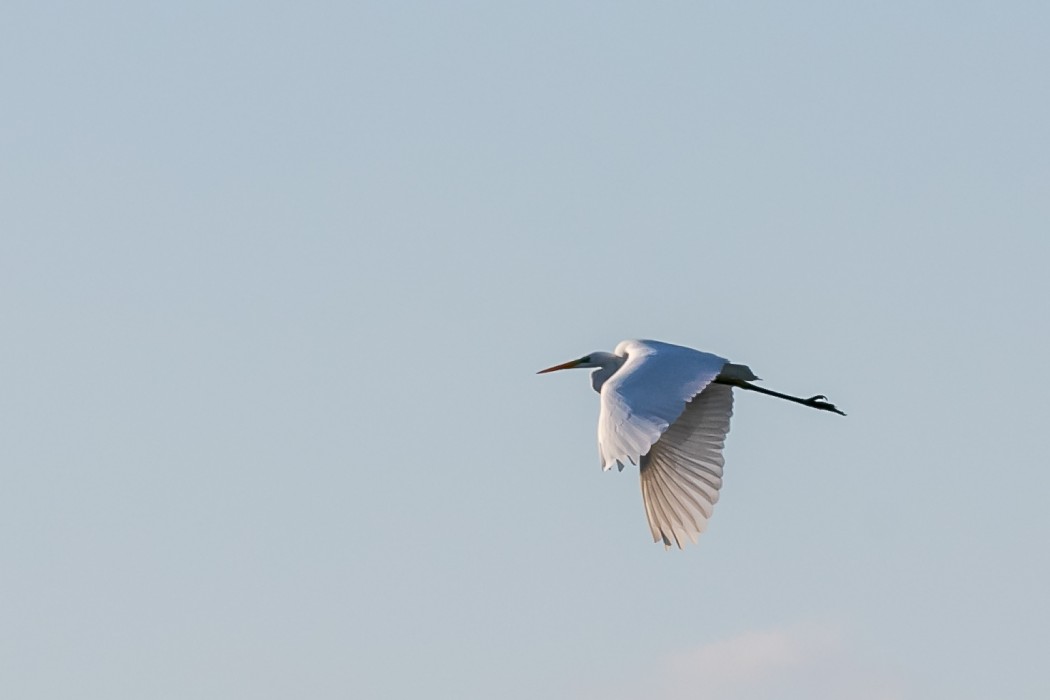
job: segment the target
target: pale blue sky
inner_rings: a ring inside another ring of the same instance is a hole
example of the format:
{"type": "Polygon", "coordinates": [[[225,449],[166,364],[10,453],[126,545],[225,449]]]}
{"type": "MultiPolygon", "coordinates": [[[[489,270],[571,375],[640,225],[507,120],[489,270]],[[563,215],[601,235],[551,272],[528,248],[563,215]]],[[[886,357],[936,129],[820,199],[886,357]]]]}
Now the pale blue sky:
{"type": "Polygon", "coordinates": [[[1049,470],[1046,456],[1050,190],[1050,6],[1043,2],[552,3],[230,3],[7,3],[0,12],[0,413],[3,462],[0,514],[0,696],[24,699],[418,698],[798,700],[1048,698],[1049,470]],[[601,473],[595,443],[596,399],[583,372],[537,377],[535,370],[635,336],[699,347],[751,365],[772,389],[828,395],[851,415],[844,419],[757,396],[738,396],[721,503],[698,548],[668,552],[650,542],[635,472],[601,473]]]}

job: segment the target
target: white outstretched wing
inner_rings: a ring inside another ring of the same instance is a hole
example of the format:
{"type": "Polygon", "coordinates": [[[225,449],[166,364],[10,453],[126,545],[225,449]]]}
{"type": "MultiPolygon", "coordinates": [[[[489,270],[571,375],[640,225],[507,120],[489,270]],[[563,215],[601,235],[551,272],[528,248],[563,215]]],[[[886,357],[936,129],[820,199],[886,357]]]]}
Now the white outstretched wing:
{"type": "Polygon", "coordinates": [[[626,463],[640,464],[640,460],[682,414],[690,400],[704,389],[719,373],[728,360],[681,346],[647,340],[631,340],[620,343],[614,352],[618,355],[626,354],[627,360],[600,389],[601,405],[598,426],[599,451],[603,470],[616,465],[622,470],[626,463]]]}
{"type": "Polygon", "coordinates": [[[733,401],[732,389],[729,385],[711,384],[690,402],[681,416],[669,428],[646,455],[641,458],[640,467],[643,502],[654,541],[662,541],[667,548],[674,542],[680,549],[687,538],[695,543],[699,534],[703,532],[717,502],[722,481],[724,460],[722,452],[729,427],[733,401]]]}

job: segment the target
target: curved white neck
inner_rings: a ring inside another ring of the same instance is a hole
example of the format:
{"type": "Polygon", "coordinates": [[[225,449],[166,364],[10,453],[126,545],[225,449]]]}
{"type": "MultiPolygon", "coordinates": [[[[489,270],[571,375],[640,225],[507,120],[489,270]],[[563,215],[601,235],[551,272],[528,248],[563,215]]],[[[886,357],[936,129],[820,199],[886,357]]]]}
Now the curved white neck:
{"type": "Polygon", "coordinates": [[[600,368],[591,373],[591,380],[592,386],[595,391],[600,393],[601,388],[604,383],[615,374],[628,358],[610,353],[603,353],[592,353],[590,356],[591,362],[600,368]]]}

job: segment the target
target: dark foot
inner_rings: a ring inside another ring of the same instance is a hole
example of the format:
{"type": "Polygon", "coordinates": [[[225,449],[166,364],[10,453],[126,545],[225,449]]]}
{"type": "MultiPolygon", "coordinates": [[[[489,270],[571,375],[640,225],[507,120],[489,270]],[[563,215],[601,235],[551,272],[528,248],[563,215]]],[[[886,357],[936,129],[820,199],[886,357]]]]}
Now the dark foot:
{"type": "Polygon", "coordinates": [[[805,405],[818,409],[829,411],[845,416],[846,414],[827,401],[827,397],[823,395],[817,395],[805,400],[805,405]]]}

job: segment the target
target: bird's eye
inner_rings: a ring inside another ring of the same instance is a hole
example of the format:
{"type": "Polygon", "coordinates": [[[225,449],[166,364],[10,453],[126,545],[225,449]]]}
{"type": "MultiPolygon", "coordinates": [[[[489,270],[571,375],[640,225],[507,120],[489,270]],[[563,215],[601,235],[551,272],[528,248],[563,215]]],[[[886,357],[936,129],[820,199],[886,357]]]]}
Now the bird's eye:
{"type": "Polygon", "coordinates": [[[589,355],[582,358],[581,358],[580,362],[583,363],[589,363],[591,360],[589,355]]]}

